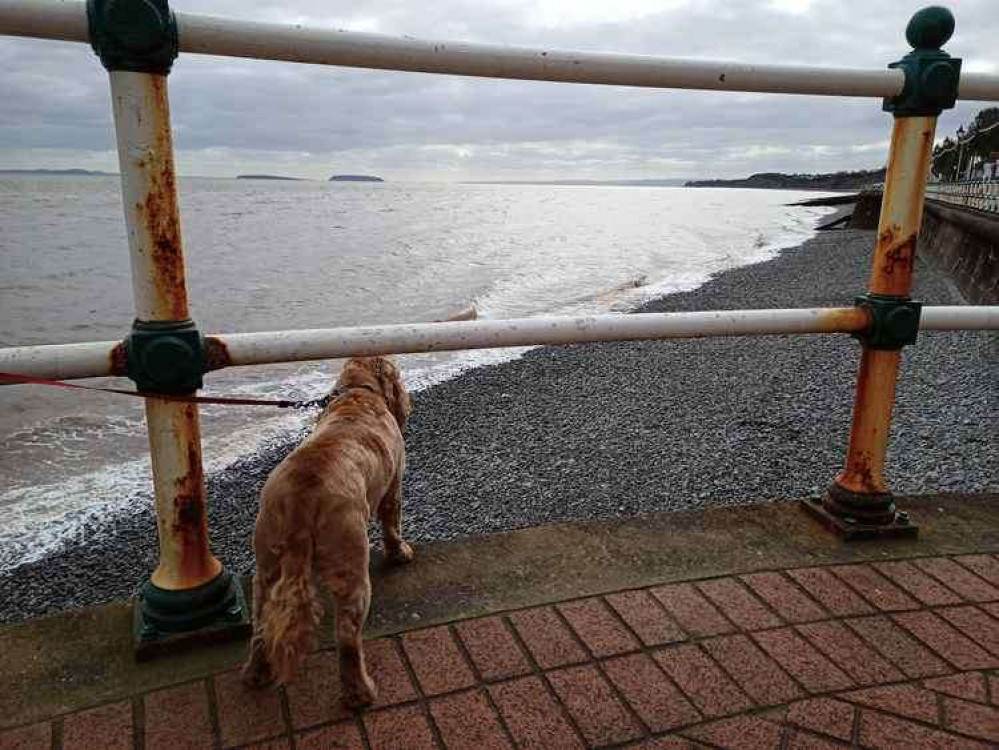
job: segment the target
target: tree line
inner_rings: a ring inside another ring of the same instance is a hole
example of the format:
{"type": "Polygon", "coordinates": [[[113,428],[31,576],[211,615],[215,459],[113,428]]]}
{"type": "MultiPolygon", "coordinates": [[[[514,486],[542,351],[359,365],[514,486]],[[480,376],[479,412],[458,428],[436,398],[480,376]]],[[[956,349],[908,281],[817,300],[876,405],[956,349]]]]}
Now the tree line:
{"type": "Polygon", "coordinates": [[[979,111],[967,126],[961,126],[953,137],[949,136],[933,148],[932,172],[940,180],[953,180],[975,169],[976,165],[994,162],[999,156],[999,108],[991,107],[979,111]]]}

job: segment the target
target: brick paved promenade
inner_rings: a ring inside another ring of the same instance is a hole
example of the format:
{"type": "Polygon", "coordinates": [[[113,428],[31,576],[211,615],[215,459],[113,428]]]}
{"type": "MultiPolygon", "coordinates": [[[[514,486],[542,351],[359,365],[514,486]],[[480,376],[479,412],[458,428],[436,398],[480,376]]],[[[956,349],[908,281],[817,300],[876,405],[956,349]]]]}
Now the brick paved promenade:
{"type": "Polygon", "coordinates": [[[794,568],[654,586],[461,621],[366,642],[369,665],[381,691],[377,705],[359,716],[345,713],[339,704],[335,651],[323,650],[311,656],[301,681],[285,689],[250,693],[232,670],[0,733],[1,750],[127,750],[181,750],[185,748],[249,748],[267,750],[338,748],[381,750],[614,747],[659,750],[677,748],[790,749],[807,748],[999,748],[999,558],[984,553],[893,561],[794,568]]]}

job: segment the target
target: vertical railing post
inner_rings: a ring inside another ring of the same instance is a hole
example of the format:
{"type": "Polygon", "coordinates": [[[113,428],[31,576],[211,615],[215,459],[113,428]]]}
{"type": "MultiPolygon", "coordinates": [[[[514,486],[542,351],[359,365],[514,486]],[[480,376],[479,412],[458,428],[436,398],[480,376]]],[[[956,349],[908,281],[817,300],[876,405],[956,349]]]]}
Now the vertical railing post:
{"type": "MultiPolygon", "coordinates": [[[[91,43],[109,72],[136,317],[126,344],[128,372],[140,390],[177,394],[192,393],[201,387],[204,364],[203,339],[189,315],[166,80],[177,53],[177,27],[166,0],[89,0],[87,8],[91,43]]],[[[150,398],[145,402],[160,552],[159,565],[138,594],[134,613],[139,656],[196,635],[246,632],[246,608],[239,583],[209,550],[197,404],[150,398]]]]}
{"type": "Polygon", "coordinates": [[[883,475],[902,347],[915,342],[921,306],[909,298],[937,118],[941,111],[955,104],[961,63],[940,49],[954,31],[954,18],[946,8],[930,7],[915,13],[906,30],[906,37],[914,50],[892,66],[904,69],[907,79],[901,95],[885,101],[884,108],[895,116],[869,289],[856,302],[868,311],[871,325],[861,338],[863,345],[845,466],[819,502],[806,502],[805,507],[832,529],[847,538],[916,535],[918,530],[905,513],[897,511],[883,475]]]}

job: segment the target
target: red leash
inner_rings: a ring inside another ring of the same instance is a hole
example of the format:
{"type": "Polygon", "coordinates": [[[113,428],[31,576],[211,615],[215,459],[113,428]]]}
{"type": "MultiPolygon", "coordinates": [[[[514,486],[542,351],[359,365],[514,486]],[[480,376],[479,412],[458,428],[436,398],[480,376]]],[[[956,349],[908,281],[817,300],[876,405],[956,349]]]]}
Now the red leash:
{"type": "Polygon", "coordinates": [[[305,408],[324,405],[328,397],[305,401],[283,400],[274,400],[176,395],[79,385],[58,380],[0,372],[0,383],[11,384],[31,384],[83,390],[104,392],[142,398],[154,398],[167,401],[190,403],[219,404],[250,406],[273,406],[279,408],[305,408]]]}

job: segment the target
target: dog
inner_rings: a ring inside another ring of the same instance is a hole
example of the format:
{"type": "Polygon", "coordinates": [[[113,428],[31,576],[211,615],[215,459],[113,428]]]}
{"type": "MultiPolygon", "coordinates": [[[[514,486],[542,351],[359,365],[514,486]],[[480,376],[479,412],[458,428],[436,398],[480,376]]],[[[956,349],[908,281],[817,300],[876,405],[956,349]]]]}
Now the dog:
{"type": "Polygon", "coordinates": [[[375,515],[382,523],[384,551],[390,563],[409,563],[414,551],[401,537],[401,506],[405,453],[402,431],[412,407],[396,366],[388,357],[353,358],[344,365],[333,393],[310,435],[272,471],[263,488],[254,536],[256,563],[253,603],[253,634],[242,680],[252,688],[294,681],[302,657],[314,647],[322,610],[316,586],[323,586],[336,601],[336,628],[343,703],[350,708],[358,709],[375,701],[376,688],[365,667],[361,634],[370,603],[368,520],[375,515]]]}

